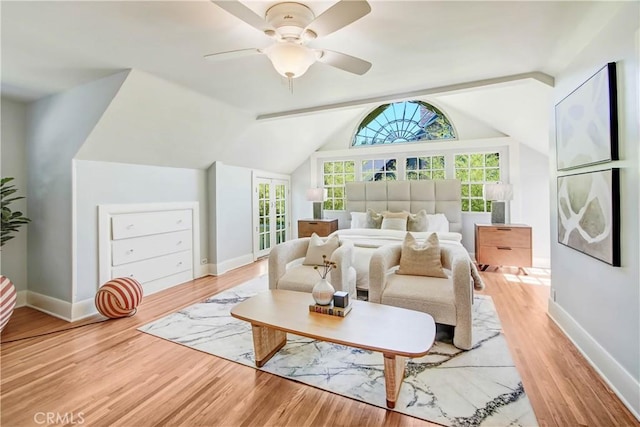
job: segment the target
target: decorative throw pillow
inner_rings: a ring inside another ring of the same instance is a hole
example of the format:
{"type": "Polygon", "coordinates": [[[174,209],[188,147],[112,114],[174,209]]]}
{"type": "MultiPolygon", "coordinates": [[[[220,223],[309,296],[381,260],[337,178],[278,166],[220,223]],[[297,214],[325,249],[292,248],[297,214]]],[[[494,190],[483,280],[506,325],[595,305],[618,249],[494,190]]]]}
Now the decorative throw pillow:
{"type": "Polygon", "coordinates": [[[382,213],[383,219],[381,225],[381,229],[394,230],[407,231],[407,219],[409,214],[406,212],[398,212],[396,213],[387,211],[382,213]]]}
{"type": "Polygon", "coordinates": [[[401,251],[400,264],[399,268],[396,272],[397,274],[408,275],[426,276],[444,278],[448,277],[443,270],[441,262],[441,251],[437,235],[433,233],[429,236],[423,245],[419,245],[411,233],[407,233],[404,240],[401,251]]]}
{"type": "Polygon", "coordinates": [[[428,231],[429,222],[428,222],[426,210],[423,209],[415,214],[409,214],[408,219],[407,227],[407,231],[419,232],[423,232],[428,231]]]}
{"type": "Polygon", "coordinates": [[[321,238],[315,233],[313,233],[310,239],[305,259],[304,258],[303,265],[322,265],[324,260],[322,255],[325,255],[327,260],[330,260],[332,254],[339,246],[339,237],[335,235],[327,239],[326,241],[321,238]]]}
{"type": "Polygon", "coordinates": [[[367,228],[367,213],[365,212],[351,212],[351,224],[350,228],[354,229],[358,229],[367,228]]]}
{"type": "Polygon", "coordinates": [[[371,228],[380,229],[381,227],[382,219],[383,219],[381,214],[376,212],[371,209],[367,209],[366,216],[366,228],[371,228]]]}
{"type": "Polygon", "coordinates": [[[427,214],[428,228],[426,231],[441,232],[449,232],[449,221],[443,213],[436,214],[427,214]]]}

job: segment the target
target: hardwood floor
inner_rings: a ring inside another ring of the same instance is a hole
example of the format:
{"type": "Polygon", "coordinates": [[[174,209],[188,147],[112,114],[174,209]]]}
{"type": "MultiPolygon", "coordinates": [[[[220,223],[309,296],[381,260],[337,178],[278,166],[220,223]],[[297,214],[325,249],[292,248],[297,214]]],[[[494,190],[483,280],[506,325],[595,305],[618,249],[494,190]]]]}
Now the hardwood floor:
{"type": "MultiPolygon", "coordinates": [[[[266,261],[261,261],[217,277],[207,277],[146,297],[135,317],[90,324],[99,318],[86,319],[81,325],[66,323],[26,308],[18,309],[3,332],[0,350],[1,373],[0,422],[2,426],[42,425],[140,426],[159,425],[186,425],[190,426],[345,425],[427,426],[432,424],[293,382],[139,332],[135,328],[266,272],[266,261]],[[30,334],[37,335],[52,331],[56,332],[34,338],[20,339],[30,334]]],[[[517,276],[500,272],[485,272],[486,293],[494,299],[512,355],[523,379],[524,386],[541,426],[638,426],[638,423],[545,313],[549,288],[535,283],[547,280],[544,275],[517,276]]]]}

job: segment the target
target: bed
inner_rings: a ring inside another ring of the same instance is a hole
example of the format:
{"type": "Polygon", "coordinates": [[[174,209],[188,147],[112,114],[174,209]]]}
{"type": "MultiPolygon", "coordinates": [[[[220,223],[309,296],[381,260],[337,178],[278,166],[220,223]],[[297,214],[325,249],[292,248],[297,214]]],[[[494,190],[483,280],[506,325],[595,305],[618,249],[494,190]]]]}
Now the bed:
{"type": "MultiPolygon", "coordinates": [[[[346,183],[346,207],[353,219],[350,228],[338,230],[331,235],[337,234],[341,240],[353,241],[354,247],[353,265],[356,271],[356,288],[361,291],[368,291],[369,262],[374,251],[381,246],[389,244],[401,244],[406,234],[406,231],[365,227],[354,213],[361,215],[369,210],[377,212],[400,212],[404,211],[416,214],[422,210],[426,211],[430,223],[426,231],[411,231],[418,241],[423,241],[433,232],[437,233],[441,245],[450,245],[462,247],[461,185],[459,180],[453,179],[443,180],[354,182],[346,183]]],[[[475,266],[473,262],[470,273],[476,289],[481,289],[483,284],[475,266]]]]}

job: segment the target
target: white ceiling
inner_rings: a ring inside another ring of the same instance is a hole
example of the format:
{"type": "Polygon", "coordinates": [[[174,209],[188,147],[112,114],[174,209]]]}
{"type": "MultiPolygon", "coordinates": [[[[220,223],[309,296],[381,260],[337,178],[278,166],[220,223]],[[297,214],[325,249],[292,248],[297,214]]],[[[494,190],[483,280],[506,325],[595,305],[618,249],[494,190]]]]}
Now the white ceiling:
{"type": "MultiPolygon", "coordinates": [[[[305,75],[295,80],[293,95],[265,56],[258,55],[221,62],[209,62],[202,58],[205,54],[236,49],[268,46],[270,39],[209,1],[6,2],[1,3],[2,91],[4,95],[30,100],[68,89],[124,69],[137,69],[213,98],[255,116],[342,103],[352,103],[377,97],[391,100],[402,94],[525,73],[542,72],[552,77],[585,41],[583,34],[593,30],[593,25],[616,6],[606,2],[538,1],[529,2],[477,1],[373,1],[371,13],[339,31],[314,41],[312,45],[342,52],[368,60],[374,65],[365,76],[356,76],[320,63],[314,64],[305,75]]],[[[455,108],[542,151],[546,150],[546,142],[540,144],[540,130],[532,136],[534,128],[546,128],[550,90],[539,90],[544,84],[528,79],[529,88],[516,84],[474,88],[441,94],[440,102],[455,108]]],[[[336,1],[305,1],[317,16],[336,1]]],[[[276,1],[260,1],[244,3],[260,15],[276,1]]],[[[302,147],[310,153],[324,142],[315,140],[302,147]]],[[[276,145],[287,145],[281,138],[276,145]]]]}

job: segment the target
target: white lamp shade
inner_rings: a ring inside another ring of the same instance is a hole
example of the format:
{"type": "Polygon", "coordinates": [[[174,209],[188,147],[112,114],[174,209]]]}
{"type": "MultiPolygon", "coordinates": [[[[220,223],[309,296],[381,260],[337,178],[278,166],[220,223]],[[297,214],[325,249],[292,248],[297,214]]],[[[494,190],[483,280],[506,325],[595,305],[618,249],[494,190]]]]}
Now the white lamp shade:
{"type": "Polygon", "coordinates": [[[513,199],[513,187],[511,184],[498,183],[494,184],[484,184],[484,199],[492,201],[508,201],[513,199]]]}
{"type": "Polygon", "coordinates": [[[279,42],[268,47],[264,51],[272,63],[277,72],[283,76],[289,78],[296,78],[304,74],[308,69],[316,60],[316,55],[314,51],[302,45],[292,42],[279,42]]]}
{"type": "Polygon", "coordinates": [[[306,192],[306,197],[308,201],[317,202],[321,202],[326,200],[327,196],[327,190],[322,188],[311,188],[313,189],[308,189],[306,192]]]}

